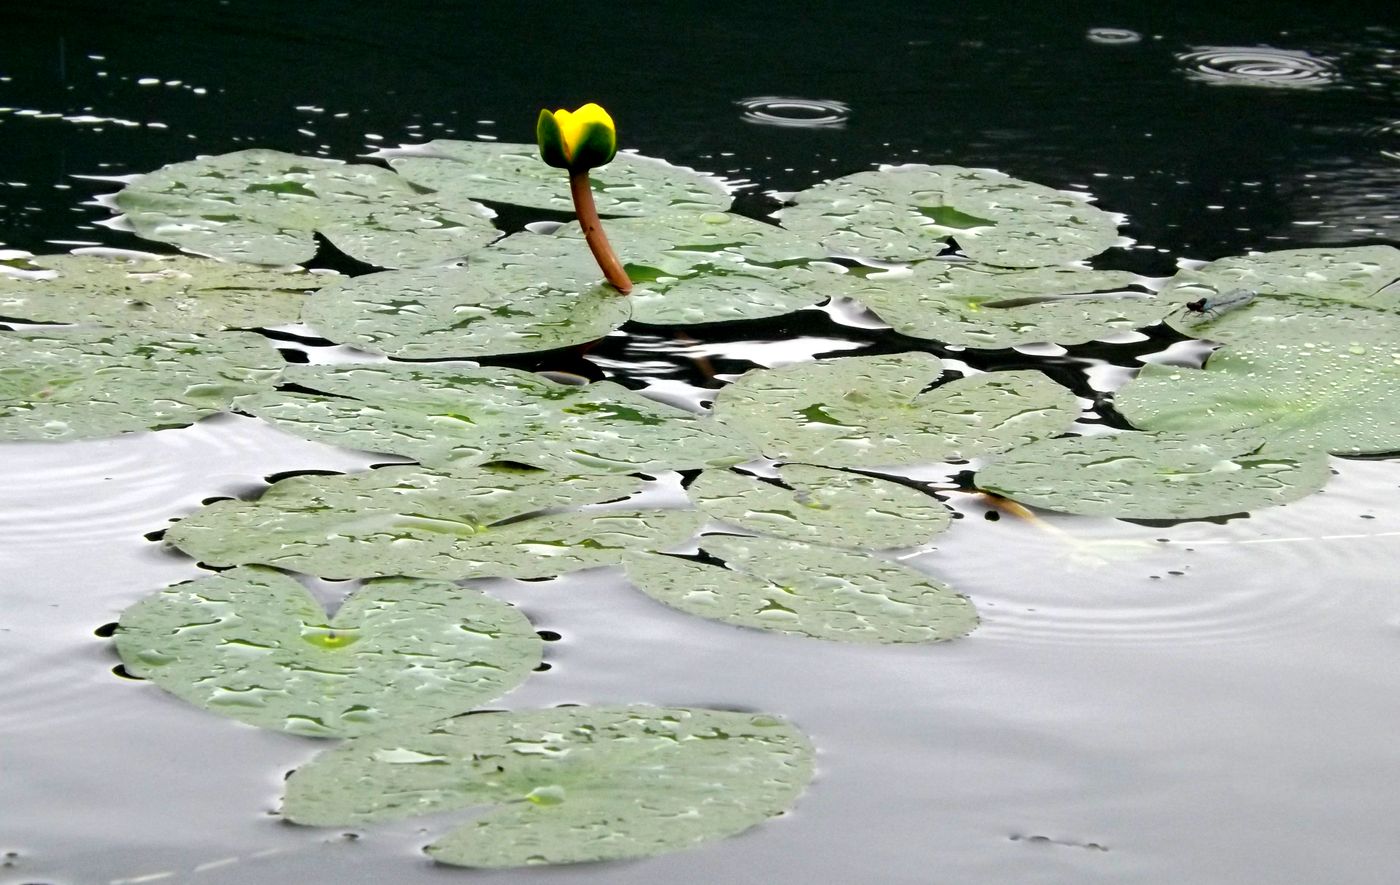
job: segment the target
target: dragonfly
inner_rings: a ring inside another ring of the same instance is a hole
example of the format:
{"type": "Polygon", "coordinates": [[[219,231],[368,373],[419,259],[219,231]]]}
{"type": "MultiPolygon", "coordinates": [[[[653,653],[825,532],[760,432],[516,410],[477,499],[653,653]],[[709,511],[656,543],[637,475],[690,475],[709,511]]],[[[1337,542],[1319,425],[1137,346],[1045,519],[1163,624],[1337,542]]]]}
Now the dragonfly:
{"type": "Polygon", "coordinates": [[[1255,290],[1244,288],[1237,288],[1214,296],[1210,296],[1186,303],[1183,308],[1187,311],[1198,314],[1203,318],[1218,316],[1223,313],[1243,306],[1254,300],[1259,293],[1255,290]]]}

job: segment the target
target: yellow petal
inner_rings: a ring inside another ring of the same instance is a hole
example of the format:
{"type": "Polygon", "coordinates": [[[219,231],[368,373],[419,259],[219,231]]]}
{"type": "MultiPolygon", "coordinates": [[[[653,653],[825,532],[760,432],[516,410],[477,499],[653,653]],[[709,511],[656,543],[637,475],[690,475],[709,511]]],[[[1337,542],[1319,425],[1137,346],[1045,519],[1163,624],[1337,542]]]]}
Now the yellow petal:
{"type": "Polygon", "coordinates": [[[615,133],[615,124],[605,109],[595,103],[588,103],[571,112],[563,109],[555,110],[554,116],[562,136],[565,156],[571,159],[586,130],[593,125],[602,125],[610,132],[615,133]]]}

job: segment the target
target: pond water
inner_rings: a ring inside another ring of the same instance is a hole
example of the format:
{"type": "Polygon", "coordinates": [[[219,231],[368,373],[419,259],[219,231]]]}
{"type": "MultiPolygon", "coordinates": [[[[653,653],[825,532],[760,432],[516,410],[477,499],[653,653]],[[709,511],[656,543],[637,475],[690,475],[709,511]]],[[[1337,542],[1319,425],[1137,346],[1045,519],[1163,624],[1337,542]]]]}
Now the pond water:
{"type": "MultiPolygon", "coordinates": [[[[1400,719],[1400,464],[1384,458],[1335,459],[1325,492],[1241,517],[1150,523],[1039,513],[1029,519],[971,490],[959,464],[912,470],[955,510],[954,529],[907,556],[976,601],[983,623],[970,637],[938,645],[865,647],[745,630],[662,607],[604,568],[542,582],[494,580],[483,585],[552,634],[541,671],[491,708],[637,703],[775,712],[801,727],[818,747],[816,778],[791,812],[734,838],[643,861],[494,872],[436,866],[421,848],[462,814],[351,828],[294,827],[276,817],[283,779],[324,745],[215,717],[121,673],[106,624],[154,589],[205,574],[191,559],[145,537],[217,497],[255,497],[276,473],[359,470],[388,459],[301,440],[247,415],[223,415],[183,428],[77,443],[4,443],[0,463],[0,560],[8,577],[0,626],[4,803],[0,826],[0,883],[503,882],[1393,883],[1399,863],[1400,719]]],[[[432,138],[530,141],[537,109],[600,101],[619,123],[622,146],[739,182],[735,211],[766,218],[781,195],[882,163],[944,163],[993,168],[1056,188],[1091,192],[1101,207],[1126,214],[1125,245],[1097,263],[1160,279],[1179,266],[1257,250],[1396,244],[1400,229],[1400,17],[1290,2],[1228,9],[1202,3],[1028,12],[1024,4],[915,5],[669,4],[628,9],[406,1],[393,7],[239,0],[200,4],[59,0],[7,10],[7,49],[0,61],[0,247],[40,254],[87,246],[164,250],[103,222],[111,213],[90,200],[117,187],[99,179],[254,146],[343,160],[432,138]]],[[[487,361],[613,380],[692,407],[753,366],[922,349],[979,370],[1039,368],[1091,401],[1123,383],[1148,354],[1190,358],[1179,334],[1161,327],[1066,349],[960,350],[897,335],[867,314],[840,302],[773,319],[682,330],[628,327],[588,351],[487,361]]],[[[346,353],[305,335],[279,334],[276,343],[296,360],[336,361],[346,353]]],[[[496,221],[509,229],[539,216],[517,208],[496,221]]],[[[323,249],[319,266],[365,270],[323,249]]],[[[344,591],[326,582],[317,591],[332,605],[344,591]]]]}

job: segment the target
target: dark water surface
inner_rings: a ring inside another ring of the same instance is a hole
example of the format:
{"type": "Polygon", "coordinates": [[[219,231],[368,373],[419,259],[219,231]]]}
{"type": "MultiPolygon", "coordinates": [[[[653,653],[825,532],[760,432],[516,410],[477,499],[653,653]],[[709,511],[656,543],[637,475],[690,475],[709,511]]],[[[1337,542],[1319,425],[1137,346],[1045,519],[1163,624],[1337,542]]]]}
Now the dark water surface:
{"type": "MultiPolygon", "coordinates": [[[[545,583],[493,582],[489,588],[562,637],[547,649],[552,666],[497,704],[506,707],[638,702],[767,710],[793,719],[819,746],[818,778],[793,813],[737,838],[651,861],[493,874],[433,866],[419,849],[460,815],[342,831],[285,826],[275,816],[282,777],[323,745],[238,725],[115,674],[110,641],[93,632],[151,590],[201,574],[192,562],[143,538],[213,496],[254,494],[277,471],[359,469],[378,459],[291,438],[247,417],[223,416],[180,430],[65,445],[0,446],[0,683],[5,686],[0,748],[0,883],[419,883],[459,881],[591,883],[1329,883],[1391,885],[1400,875],[1400,463],[1339,459],[1326,492],[1245,518],[1157,527],[1090,518],[990,519],[986,502],[945,483],[961,523],[913,559],[976,600],[985,622],[968,640],[926,648],[857,648],[740,630],[662,608],[603,570],[545,583]]],[[[109,211],[83,203],[116,185],[79,177],[134,174],[195,156],[256,146],[347,159],[383,147],[441,137],[531,141],[536,110],[598,100],[615,115],[625,147],[752,183],[735,208],[760,217],[778,206],[769,196],[887,161],[991,166],[1023,179],[1093,193],[1137,244],[1104,256],[1109,265],[1166,277],[1181,259],[1207,260],[1255,249],[1395,243],[1400,229],[1400,15],[1391,4],[926,4],[703,4],[128,2],[7,3],[0,91],[0,246],[43,254],[87,244],[160,249],[100,224],[109,211]]],[[[614,336],[587,356],[511,363],[608,377],[686,402],[755,365],[921,346],[834,308],[707,331],[684,343],[651,333],[614,336]]],[[[1045,355],[1008,352],[951,354],[978,368],[1042,367],[1083,395],[1121,384],[1139,357],[1176,339],[1152,333],[1045,355]]]]}

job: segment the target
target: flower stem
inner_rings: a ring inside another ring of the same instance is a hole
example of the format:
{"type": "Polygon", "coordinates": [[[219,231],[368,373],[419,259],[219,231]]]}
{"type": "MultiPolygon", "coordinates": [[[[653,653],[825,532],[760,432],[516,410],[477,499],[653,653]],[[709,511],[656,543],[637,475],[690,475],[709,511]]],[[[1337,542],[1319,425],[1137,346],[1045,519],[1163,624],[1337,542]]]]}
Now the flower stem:
{"type": "Polygon", "coordinates": [[[623,267],[612,248],[603,230],[596,208],[587,171],[570,172],[570,189],[576,211],[588,245],[608,282],[623,295],[628,294],[632,288],[632,284],[623,267]]]}

